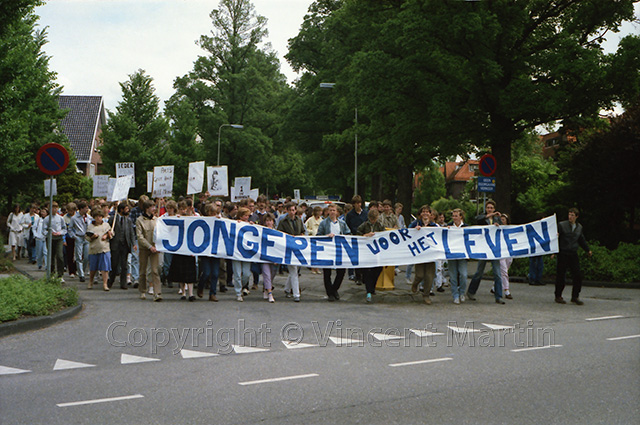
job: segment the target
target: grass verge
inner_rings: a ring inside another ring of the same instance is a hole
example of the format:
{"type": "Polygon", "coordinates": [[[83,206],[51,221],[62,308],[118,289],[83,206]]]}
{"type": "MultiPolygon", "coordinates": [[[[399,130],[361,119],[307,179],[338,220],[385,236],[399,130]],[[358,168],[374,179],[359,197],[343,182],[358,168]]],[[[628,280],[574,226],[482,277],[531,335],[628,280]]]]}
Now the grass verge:
{"type": "Polygon", "coordinates": [[[78,304],[78,294],[75,288],[63,286],[58,279],[42,279],[34,281],[22,275],[16,274],[6,278],[0,279],[0,323],[20,319],[18,318],[48,315],[78,304]]]}

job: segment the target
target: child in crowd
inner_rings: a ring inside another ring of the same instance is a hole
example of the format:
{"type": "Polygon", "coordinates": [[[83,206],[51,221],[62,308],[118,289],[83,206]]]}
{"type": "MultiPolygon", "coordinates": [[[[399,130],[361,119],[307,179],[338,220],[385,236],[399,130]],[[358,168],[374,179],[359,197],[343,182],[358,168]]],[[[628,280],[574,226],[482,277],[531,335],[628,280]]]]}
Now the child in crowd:
{"type": "MultiPolygon", "coordinates": [[[[273,286],[273,281],[277,273],[277,265],[270,263],[261,263],[262,270],[263,282],[263,297],[268,300],[268,302],[272,303],[276,302],[272,294],[273,286]]],[[[275,229],[275,217],[270,213],[266,213],[261,219],[260,224],[270,229],[275,229]]],[[[318,216],[321,211],[321,208],[318,212],[318,216]]],[[[314,216],[316,212],[314,207],[314,216]]],[[[310,221],[313,217],[309,219],[310,221]]]]}
{"type": "Polygon", "coordinates": [[[108,282],[108,275],[111,270],[111,260],[109,239],[113,237],[110,226],[107,222],[103,221],[104,213],[102,209],[98,209],[90,213],[94,221],[88,225],[85,237],[90,242],[89,249],[89,256],[90,274],[87,289],[92,289],[95,275],[98,270],[101,273],[104,291],[109,291],[108,282]]]}

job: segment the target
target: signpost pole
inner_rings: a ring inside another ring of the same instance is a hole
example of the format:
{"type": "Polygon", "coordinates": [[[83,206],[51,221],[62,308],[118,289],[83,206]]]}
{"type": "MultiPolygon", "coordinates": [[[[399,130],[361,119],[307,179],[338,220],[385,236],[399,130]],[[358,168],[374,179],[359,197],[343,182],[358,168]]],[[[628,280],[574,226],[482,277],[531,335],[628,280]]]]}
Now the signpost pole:
{"type": "Polygon", "coordinates": [[[47,236],[47,279],[49,279],[51,275],[52,257],[52,226],[51,228],[52,220],[52,215],[53,193],[53,175],[50,176],[49,185],[50,198],[49,201],[49,222],[47,236]]]}

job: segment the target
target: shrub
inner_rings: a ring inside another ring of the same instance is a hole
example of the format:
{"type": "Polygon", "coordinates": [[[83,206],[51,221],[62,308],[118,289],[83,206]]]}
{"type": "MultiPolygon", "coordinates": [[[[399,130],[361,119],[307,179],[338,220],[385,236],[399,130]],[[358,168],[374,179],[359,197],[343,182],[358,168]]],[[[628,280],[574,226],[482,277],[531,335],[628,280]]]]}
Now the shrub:
{"type": "Polygon", "coordinates": [[[78,301],[78,295],[75,288],[64,287],[58,279],[42,279],[33,281],[22,275],[16,274],[0,280],[0,322],[15,320],[23,316],[39,316],[51,314],[64,308],[76,305],[78,301]]]}

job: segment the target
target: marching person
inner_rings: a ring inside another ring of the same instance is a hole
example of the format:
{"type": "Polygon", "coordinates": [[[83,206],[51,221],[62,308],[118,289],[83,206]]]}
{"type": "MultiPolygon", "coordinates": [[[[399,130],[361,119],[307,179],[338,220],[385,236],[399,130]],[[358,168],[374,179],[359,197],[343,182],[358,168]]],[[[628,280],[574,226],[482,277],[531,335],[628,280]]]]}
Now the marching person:
{"type": "MultiPolygon", "coordinates": [[[[172,282],[178,282],[182,293],[181,300],[187,299],[187,292],[189,302],[195,301],[195,297],[193,294],[194,283],[197,283],[196,266],[196,257],[193,255],[175,254],[172,255],[168,276],[168,280],[172,282]]],[[[192,212],[191,207],[187,200],[183,200],[178,203],[178,215],[185,217],[190,216],[192,212]]],[[[154,289],[154,295],[158,292],[154,289]]]]}
{"type": "Polygon", "coordinates": [[[155,211],[156,207],[153,201],[148,199],[142,202],[141,208],[142,214],[136,219],[136,232],[139,249],[139,284],[138,288],[141,300],[146,298],[147,283],[149,280],[154,289],[154,301],[162,301],[161,289],[161,285],[158,272],[159,262],[159,254],[155,247],[154,233],[156,222],[155,211]],[[150,277],[149,275],[147,265],[149,262],[151,266],[150,277]]]}
{"type": "Polygon", "coordinates": [[[21,250],[23,243],[23,227],[21,222],[23,215],[19,204],[16,204],[7,219],[7,226],[9,229],[9,238],[8,243],[11,247],[13,261],[16,261],[20,256],[21,250]]]}
{"type": "MultiPolygon", "coordinates": [[[[413,293],[417,293],[421,281],[423,281],[423,300],[425,304],[429,305],[431,304],[430,295],[432,286],[435,276],[436,267],[435,266],[435,262],[429,262],[425,263],[415,264],[415,274],[411,289],[413,293]]],[[[431,210],[430,206],[424,204],[419,210],[419,217],[407,227],[419,230],[423,227],[427,226],[436,227],[436,224],[432,221],[431,210]]]]}
{"type": "MultiPolygon", "coordinates": [[[[276,229],[293,236],[304,235],[304,226],[302,220],[297,215],[297,206],[292,202],[288,202],[285,207],[287,214],[278,225],[276,229]]],[[[288,265],[289,275],[285,284],[285,292],[288,297],[293,296],[294,302],[300,302],[300,291],[298,274],[299,270],[299,266],[293,265],[288,265]]]]}
{"type": "MultiPolygon", "coordinates": [[[[451,291],[453,298],[453,304],[459,304],[465,301],[465,293],[467,282],[467,260],[463,258],[464,259],[449,259],[448,264],[450,280],[451,291]]],[[[452,222],[449,227],[461,228],[467,226],[464,222],[464,211],[458,208],[457,208],[452,211],[452,222]]]]}
{"type": "MultiPolygon", "coordinates": [[[[385,231],[384,226],[378,221],[379,217],[379,213],[377,209],[370,209],[368,213],[368,220],[361,224],[357,229],[357,234],[367,237],[372,237],[376,233],[385,231]]],[[[372,297],[375,293],[375,289],[377,281],[382,270],[382,267],[362,268],[362,274],[367,294],[366,297],[366,302],[369,303],[373,302],[372,297]]]]}
{"type": "MultiPolygon", "coordinates": [[[[236,295],[236,299],[239,303],[244,301],[243,296],[247,296],[250,292],[248,288],[251,270],[251,263],[249,262],[234,259],[232,261],[233,279],[236,295]]],[[[236,218],[241,222],[248,223],[251,212],[250,208],[240,207],[238,210],[236,218]]]]}
{"type": "MultiPolygon", "coordinates": [[[[328,217],[322,221],[318,228],[317,236],[327,235],[328,237],[332,238],[336,235],[340,235],[351,234],[350,229],[344,221],[338,219],[337,205],[331,203],[328,207],[328,217]]],[[[328,297],[328,301],[333,301],[341,299],[338,292],[347,269],[341,268],[336,268],[336,276],[332,284],[331,280],[332,268],[323,268],[324,285],[328,297]]]]}
{"type": "Polygon", "coordinates": [[[63,252],[64,237],[67,233],[66,226],[62,217],[58,213],[59,204],[53,201],[51,214],[44,222],[44,233],[46,238],[50,227],[52,232],[51,255],[51,269],[55,265],[56,275],[64,282],[63,276],[65,264],[63,252]]]}
{"type": "MultiPolygon", "coordinates": [[[[345,216],[345,221],[348,226],[352,234],[357,234],[359,226],[367,221],[367,212],[363,208],[363,199],[358,194],[352,197],[351,203],[353,207],[345,216]]],[[[355,280],[356,284],[359,285],[363,282],[362,270],[358,268],[356,269],[349,269],[349,280],[355,280]]]]}
{"type": "Polygon", "coordinates": [[[108,275],[111,270],[110,240],[113,235],[109,224],[103,221],[104,214],[102,209],[98,208],[92,214],[93,222],[89,224],[85,235],[86,239],[90,241],[89,252],[90,273],[87,289],[93,288],[93,283],[96,272],[100,272],[102,278],[103,288],[104,291],[109,291],[108,279],[108,275]]]}
{"type": "MultiPolygon", "coordinates": [[[[204,293],[204,289],[207,284],[209,285],[209,301],[214,302],[218,301],[216,288],[217,290],[220,262],[220,258],[208,256],[199,256],[199,263],[200,277],[198,282],[197,293],[198,297],[202,298],[204,293]]],[[[215,217],[219,215],[219,210],[215,203],[206,203],[202,210],[202,215],[208,217],[215,217]]]]}
{"type": "Polygon", "coordinates": [[[120,288],[127,291],[128,256],[133,246],[135,238],[134,233],[133,226],[129,218],[129,206],[126,201],[118,204],[116,215],[109,217],[108,224],[113,227],[113,235],[110,241],[110,246],[112,267],[109,276],[108,287],[111,288],[117,276],[120,275],[120,288]]]}
{"type": "MultiPolygon", "coordinates": [[[[273,289],[273,281],[277,274],[277,270],[278,266],[276,264],[268,263],[262,263],[261,266],[262,270],[263,282],[263,292],[264,298],[268,300],[269,303],[275,303],[275,300],[272,293],[273,289]]],[[[261,225],[271,229],[275,229],[275,218],[272,213],[267,213],[261,217],[261,225]]]]}
{"type": "MultiPolygon", "coordinates": [[[[88,269],[89,263],[89,242],[85,237],[88,224],[91,222],[91,217],[88,216],[89,207],[86,201],[79,201],[77,205],[77,211],[70,221],[70,226],[73,230],[73,234],[75,239],[75,258],[77,274],[80,282],[85,282],[85,275],[88,269]]],[[[95,209],[99,208],[97,205],[95,209]]]]}
{"type": "Polygon", "coordinates": [[[580,268],[578,253],[578,247],[582,247],[591,258],[592,252],[587,244],[582,225],[577,222],[579,211],[577,208],[570,208],[568,214],[568,220],[560,222],[558,226],[559,236],[559,251],[557,263],[557,268],[555,290],[555,302],[562,304],[567,304],[561,296],[565,286],[565,280],[567,269],[570,270],[573,284],[571,302],[577,305],[585,304],[579,298],[582,285],[582,276],[580,268]]]}

